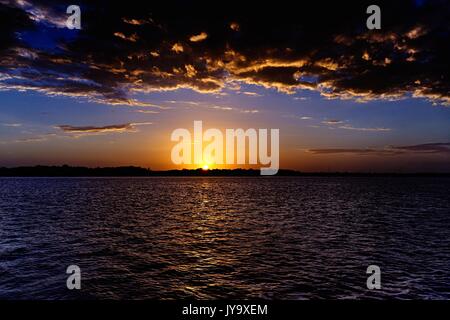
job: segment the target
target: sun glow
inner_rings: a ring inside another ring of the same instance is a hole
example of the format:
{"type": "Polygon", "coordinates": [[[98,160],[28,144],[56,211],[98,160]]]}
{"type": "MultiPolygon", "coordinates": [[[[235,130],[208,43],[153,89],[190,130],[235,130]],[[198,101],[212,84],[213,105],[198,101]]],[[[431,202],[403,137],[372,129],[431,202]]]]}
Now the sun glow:
{"type": "Polygon", "coordinates": [[[208,170],[209,168],[209,166],[205,164],[206,165],[203,165],[202,169],[204,170],[208,170]]]}

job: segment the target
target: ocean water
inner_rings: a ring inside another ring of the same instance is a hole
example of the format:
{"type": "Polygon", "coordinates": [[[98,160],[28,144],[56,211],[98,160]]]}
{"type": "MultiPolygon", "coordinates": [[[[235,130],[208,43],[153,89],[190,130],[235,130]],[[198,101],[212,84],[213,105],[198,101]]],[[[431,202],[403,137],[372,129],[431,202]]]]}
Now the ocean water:
{"type": "Polygon", "coordinates": [[[450,178],[386,177],[204,177],[153,178],[0,178],[0,299],[176,299],[183,298],[216,299],[224,298],[247,299],[450,299],[450,178]],[[81,269],[82,290],[67,290],[66,285],[66,267],[77,264],[81,269]],[[368,265],[378,265],[381,270],[381,290],[369,290],[366,286],[368,265]]]}

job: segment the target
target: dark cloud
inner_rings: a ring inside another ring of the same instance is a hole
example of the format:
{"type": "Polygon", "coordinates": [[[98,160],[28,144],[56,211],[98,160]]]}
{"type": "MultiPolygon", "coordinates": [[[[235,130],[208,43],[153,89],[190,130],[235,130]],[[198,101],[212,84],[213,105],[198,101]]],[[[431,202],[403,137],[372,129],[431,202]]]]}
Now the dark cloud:
{"type": "Polygon", "coordinates": [[[431,143],[427,144],[423,144],[410,146],[406,146],[396,147],[396,149],[400,151],[411,152],[415,152],[436,153],[450,153],[450,143],[431,143]]]}
{"type": "Polygon", "coordinates": [[[136,126],[143,125],[147,125],[152,123],[147,122],[145,123],[131,123],[121,124],[102,126],[81,126],[63,125],[59,125],[56,127],[67,133],[84,134],[108,133],[119,132],[136,132],[136,126]]]}
{"type": "Polygon", "coordinates": [[[314,154],[375,154],[373,153],[378,154],[383,152],[383,150],[372,149],[370,148],[360,149],[356,149],[348,148],[350,149],[342,148],[330,148],[326,149],[311,149],[307,151],[314,154]]]}
{"type": "Polygon", "coordinates": [[[398,99],[406,96],[423,97],[442,104],[450,104],[449,60],[450,54],[450,5],[448,1],[433,0],[425,1],[419,6],[413,1],[378,1],[382,11],[382,31],[366,30],[366,7],[373,2],[314,1],[296,8],[292,2],[278,1],[269,5],[254,1],[230,1],[213,3],[204,1],[170,1],[159,3],[144,1],[113,2],[109,1],[81,1],[82,15],[82,31],[64,29],[65,6],[57,1],[24,1],[0,0],[0,25],[2,29],[0,40],[0,89],[37,90],[48,94],[84,97],[96,102],[142,106],[147,104],[132,98],[134,93],[189,88],[202,92],[212,92],[235,87],[240,82],[256,84],[289,93],[304,89],[317,91],[327,98],[356,99],[362,101],[373,99],[398,99]]]}
{"type": "Polygon", "coordinates": [[[66,132],[71,133],[92,133],[115,132],[120,132],[133,130],[133,126],[129,123],[127,124],[111,125],[98,127],[94,126],[80,126],[60,125],[56,127],[66,132]]]}
{"type": "Polygon", "coordinates": [[[450,155],[450,143],[430,143],[426,144],[423,144],[407,146],[391,146],[381,149],[372,148],[354,149],[337,148],[323,149],[312,149],[307,151],[316,154],[348,154],[369,155],[373,154],[382,155],[398,155],[411,153],[432,154],[446,154],[450,155]]]}

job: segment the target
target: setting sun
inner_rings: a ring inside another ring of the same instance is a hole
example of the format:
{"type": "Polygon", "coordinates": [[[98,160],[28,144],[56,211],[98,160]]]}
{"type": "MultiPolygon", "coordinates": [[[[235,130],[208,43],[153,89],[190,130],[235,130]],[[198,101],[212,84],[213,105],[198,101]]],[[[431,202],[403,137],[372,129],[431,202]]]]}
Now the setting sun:
{"type": "Polygon", "coordinates": [[[208,170],[209,168],[209,166],[207,165],[205,165],[201,168],[204,170],[208,170]]]}

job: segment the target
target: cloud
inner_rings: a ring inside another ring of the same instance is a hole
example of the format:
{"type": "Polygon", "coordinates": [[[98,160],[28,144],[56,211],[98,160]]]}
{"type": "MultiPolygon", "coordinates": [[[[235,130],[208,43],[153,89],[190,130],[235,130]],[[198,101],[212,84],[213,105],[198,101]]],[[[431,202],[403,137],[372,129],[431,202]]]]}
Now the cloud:
{"type": "Polygon", "coordinates": [[[180,53],[184,51],[184,49],[183,45],[179,43],[175,43],[172,47],[171,50],[177,53],[180,53]]]}
{"type": "Polygon", "coordinates": [[[350,149],[340,148],[329,148],[325,149],[309,149],[308,152],[315,154],[371,154],[376,153],[378,154],[383,152],[382,150],[370,149],[371,148],[361,149],[354,149],[348,148],[350,149]]]}
{"type": "Polygon", "coordinates": [[[232,107],[224,106],[215,105],[213,106],[212,107],[212,108],[217,110],[230,111],[234,109],[232,107]]]}
{"type": "Polygon", "coordinates": [[[358,131],[378,132],[387,132],[393,130],[389,128],[377,127],[373,128],[363,127],[355,127],[348,125],[338,126],[339,129],[351,130],[358,131]]]}
{"type": "Polygon", "coordinates": [[[150,122],[143,122],[139,123],[129,123],[112,125],[102,126],[81,126],[63,125],[59,125],[55,127],[61,130],[66,133],[85,134],[110,133],[136,132],[136,126],[144,125],[148,125],[153,124],[150,122]]]}
{"type": "Polygon", "coordinates": [[[251,114],[259,113],[259,110],[254,109],[251,109],[247,110],[243,110],[239,111],[242,113],[251,114]]]}
{"type": "Polygon", "coordinates": [[[343,121],[335,119],[328,119],[330,120],[325,120],[321,122],[324,124],[331,125],[335,125],[343,123],[343,121]]]}
{"type": "Polygon", "coordinates": [[[344,121],[335,119],[328,119],[330,120],[326,120],[322,121],[322,124],[324,124],[332,126],[331,129],[335,129],[336,128],[340,129],[356,131],[377,132],[387,132],[392,130],[390,128],[378,127],[355,127],[351,125],[347,124],[344,123],[348,121],[344,121]]]}
{"type": "Polygon", "coordinates": [[[56,133],[56,132],[27,137],[13,140],[0,140],[0,144],[23,143],[29,143],[42,142],[47,141],[50,137],[71,138],[78,138],[83,136],[92,135],[98,135],[114,133],[133,133],[138,131],[137,127],[139,126],[152,125],[152,122],[139,122],[135,123],[131,123],[117,124],[102,126],[84,126],[62,125],[58,125],[53,128],[61,130],[63,134],[56,133]]]}
{"type": "Polygon", "coordinates": [[[111,125],[99,127],[91,126],[79,126],[63,125],[59,125],[56,127],[67,133],[97,133],[112,132],[116,132],[133,131],[134,127],[130,124],[129,123],[127,124],[111,125]]]}
{"type": "Polygon", "coordinates": [[[424,98],[436,104],[450,105],[449,61],[450,57],[448,21],[450,5],[447,1],[427,1],[418,7],[415,1],[403,0],[378,2],[383,12],[383,29],[375,31],[365,28],[365,8],[372,3],[312,2],[302,4],[302,10],[293,10],[290,3],[281,1],[272,6],[259,6],[255,15],[255,3],[238,1],[225,2],[219,10],[204,12],[202,2],[173,1],[160,3],[136,2],[125,7],[122,3],[79,1],[82,11],[82,30],[65,30],[64,25],[66,17],[65,9],[58,1],[0,0],[0,90],[32,90],[51,95],[65,95],[105,104],[137,106],[146,104],[134,98],[135,93],[165,91],[186,88],[205,93],[218,93],[230,83],[252,84],[290,94],[305,90],[314,90],[327,99],[350,99],[364,103],[374,99],[396,100],[407,97],[424,98]]]}
{"type": "Polygon", "coordinates": [[[241,93],[248,96],[258,97],[261,97],[262,95],[258,93],[255,92],[245,91],[241,93]]]}
{"type": "Polygon", "coordinates": [[[56,27],[61,28],[65,28],[66,24],[67,16],[65,15],[65,11],[58,10],[53,6],[45,4],[45,0],[40,3],[35,1],[19,0],[1,0],[0,5],[4,5],[10,7],[20,9],[27,15],[30,20],[38,23],[42,23],[50,25],[56,27]]]}
{"type": "MultiPolygon", "coordinates": [[[[313,120],[313,117],[307,116],[303,116],[292,114],[286,114],[281,116],[284,118],[296,119],[303,120],[313,120]]],[[[316,127],[318,127],[317,125],[316,127]]]]}
{"type": "Polygon", "coordinates": [[[1,125],[8,127],[20,127],[23,125],[20,123],[4,123],[1,125]]]}
{"type": "Polygon", "coordinates": [[[434,153],[450,153],[450,143],[429,143],[427,144],[423,144],[408,146],[404,146],[396,147],[397,150],[408,152],[413,152],[434,153]]]}
{"type": "Polygon", "coordinates": [[[42,134],[34,136],[30,136],[28,137],[11,140],[0,140],[0,144],[3,145],[5,145],[13,143],[31,143],[42,142],[47,141],[49,137],[52,137],[57,135],[54,133],[48,133],[46,134],[42,134]]]}
{"type": "Polygon", "coordinates": [[[155,114],[159,113],[158,111],[150,110],[136,110],[137,113],[150,114],[155,114]]]}
{"type": "Polygon", "coordinates": [[[221,105],[215,104],[213,105],[208,102],[193,101],[175,100],[169,100],[164,102],[183,107],[192,108],[200,108],[214,110],[219,111],[236,112],[248,114],[255,114],[260,112],[259,110],[255,109],[243,109],[241,108],[228,105],[221,105]]]}
{"type": "Polygon", "coordinates": [[[315,149],[311,149],[307,151],[314,154],[346,154],[369,155],[373,154],[380,155],[400,155],[413,153],[424,154],[445,154],[450,155],[450,142],[448,143],[431,143],[414,145],[404,146],[390,146],[383,148],[379,149],[375,148],[363,148],[359,149],[345,148],[337,148],[315,149]]]}
{"type": "Polygon", "coordinates": [[[129,35],[131,36],[126,36],[126,35],[120,32],[115,32],[114,34],[115,36],[127,41],[135,42],[139,39],[138,38],[136,34],[129,35]]]}
{"type": "Polygon", "coordinates": [[[208,36],[207,33],[203,32],[199,33],[201,34],[191,36],[190,39],[191,42],[199,42],[204,40],[207,39],[208,36]]]}

